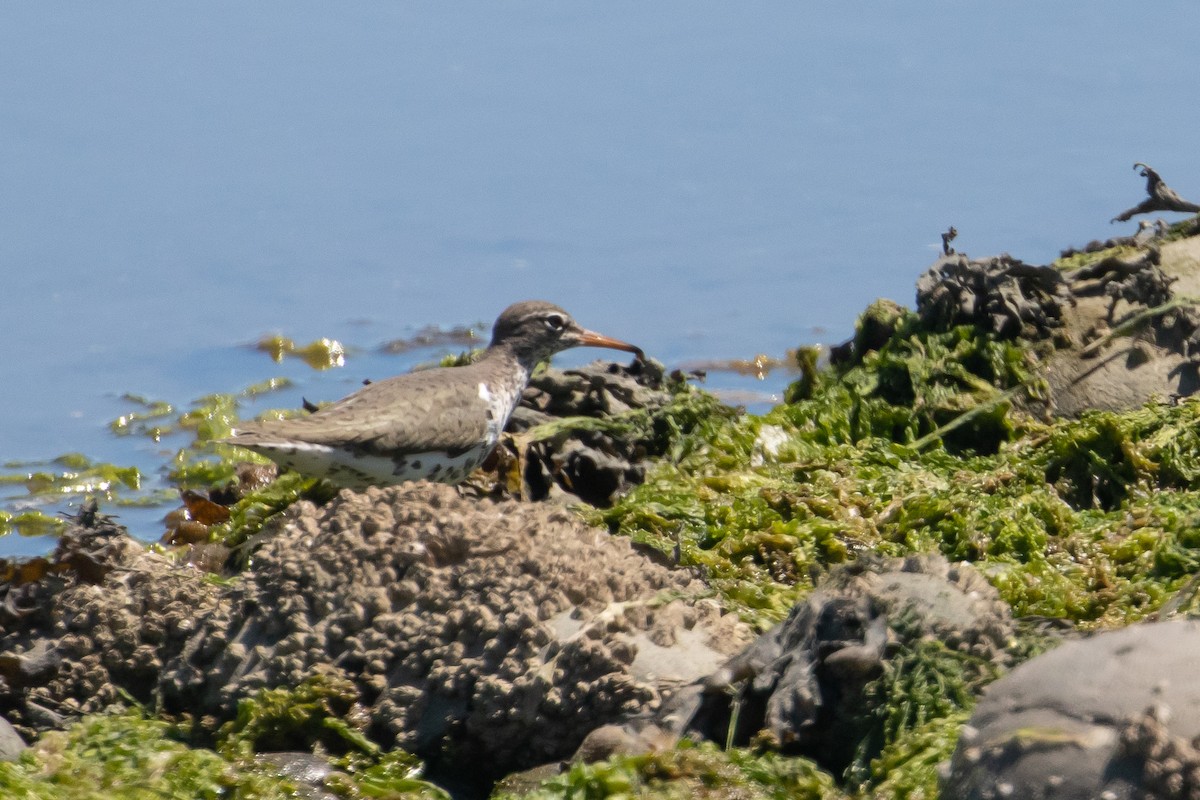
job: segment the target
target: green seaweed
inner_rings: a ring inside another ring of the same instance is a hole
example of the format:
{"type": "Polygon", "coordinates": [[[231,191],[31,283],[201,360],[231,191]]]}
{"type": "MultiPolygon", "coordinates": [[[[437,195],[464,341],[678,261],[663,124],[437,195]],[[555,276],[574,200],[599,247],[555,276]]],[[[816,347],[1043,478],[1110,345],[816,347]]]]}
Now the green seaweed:
{"type": "Polygon", "coordinates": [[[951,758],[956,746],[963,726],[969,717],[965,710],[935,718],[903,733],[885,747],[878,757],[871,761],[868,778],[856,795],[865,800],[924,800],[938,797],[939,765],[951,758]]]}
{"type": "Polygon", "coordinates": [[[141,489],[142,475],[136,467],[123,467],[112,464],[94,462],[79,453],[68,453],[46,462],[10,462],[4,466],[12,473],[0,476],[0,483],[11,485],[23,485],[31,497],[42,497],[75,494],[96,494],[104,496],[111,496],[123,488],[134,491],[141,489]]]}
{"type": "Polygon", "coordinates": [[[361,714],[351,714],[358,701],[358,692],[352,681],[340,674],[318,674],[310,677],[297,686],[259,690],[254,696],[239,701],[235,718],[223,725],[217,734],[217,751],[229,758],[249,756],[257,752],[286,751],[309,751],[318,746],[325,752],[340,754],[355,751],[375,755],[380,749],[364,735],[365,720],[361,714]]]}
{"type": "Polygon", "coordinates": [[[148,437],[155,441],[170,433],[170,426],[157,424],[174,416],[175,409],[171,404],[160,400],[151,400],[140,395],[126,394],[122,399],[133,404],[141,406],[141,410],[131,411],[121,415],[109,423],[109,430],[119,436],[136,435],[148,437]]]}
{"type": "Polygon", "coordinates": [[[356,800],[370,798],[425,798],[429,800],[452,800],[449,793],[421,777],[425,765],[416,757],[403,751],[394,751],[369,757],[351,755],[335,761],[345,774],[331,776],[326,782],[326,787],[348,800],[356,800]]]}
{"type": "Polygon", "coordinates": [[[977,563],[1018,615],[1063,617],[1093,628],[1141,619],[1162,605],[1200,563],[1200,419],[1200,403],[1149,404],[1125,413],[1096,412],[1047,425],[1023,414],[1017,402],[995,402],[999,393],[1039,397],[1035,351],[963,327],[940,333],[923,330],[911,314],[900,319],[893,338],[848,366],[827,367],[807,377],[792,401],[761,416],[714,415],[689,430],[640,486],[609,509],[591,512],[591,519],[702,570],[715,590],[746,619],[763,627],[780,619],[827,568],[863,553],[896,556],[930,551],[977,563]],[[966,415],[974,415],[952,432],[925,439],[966,415]]]}
{"type": "Polygon", "coordinates": [[[314,369],[321,370],[343,366],[345,362],[346,350],[345,346],[337,340],[326,338],[317,339],[306,345],[297,345],[295,341],[281,335],[266,336],[256,344],[256,349],[267,354],[275,363],[281,363],[285,357],[297,357],[314,369]]]}
{"type": "Polygon", "coordinates": [[[252,800],[293,796],[296,790],[294,783],[250,762],[234,763],[207,749],[187,747],[175,725],[160,720],[144,719],[139,713],[126,713],[86,717],[64,732],[47,733],[15,762],[0,762],[0,796],[37,800],[159,800],[166,798],[252,800]]]}
{"type": "Polygon", "coordinates": [[[1131,244],[1114,244],[1113,246],[1089,251],[1074,251],[1053,261],[1050,266],[1064,272],[1071,272],[1097,263],[1110,258],[1126,258],[1139,256],[1141,252],[1139,248],[1131,244]]]}
{"type": "MultiPolygon", "coordinates": [[[[282,723],[287,713],[280,706],[284,692],[263,704],[273,710],[230,735],[231,746],[220,752],[188,744],[187,734],[180,726],[163,720],[147,718],[138,710],[85,717],[64,731],[46,733],[14,762],[0,762],[0,796],[36,800],[263,800],[303,796],[294,779],[284,776],[272,762],[255,759],[257,751],[245,746],[252,730],[266,742],[267,718],[282,723]]],[[[334,770],[326,779],[324,788],[347,800],[374,798],[422,798],[448,800],[447,793],[420,778],[422,765],[415,757],[400,751],[384,754],[373,751],[329,759],[334,770]]],[[[316,694],[301,686],[295,697],[306,711],[312,711],[316,694]]],[[[341,722],[328,717],[327,730],[336,730],[341,722]]]]}
{"type": "Polygon", "coordinates": [[[647,800],[687,800],[692,797],[710,800],[842,800],[847,797],[836,787],[832,777],[807,759],[782,756],[775,753],[738,749],[723,751],[711,743],[694,743],[684,739],[676,748],[635,756],[621,756],[593,764],[574,763],[561,775],[550,778],[536,787],[518,792],[506,790],[503,783],[493,795],[494,800],[595,800],[623,798],[647,800]]]}
{"type": "Polygon", "coordinates": [[[36,510],[16,512],[0,510],[0,535],[14,532],[20,535],[29,537],[48,536],[55,536],[62,532],[66,523],[62,518],[50,516],[36,510]]]}
{"type": "Polygon", "coordinates": [[[297,686],[261,690],[252,697],[239,701],[236,717],[222,726],[216,736],[218,754],[241,764],[250,761],[257,752],[315,751],[329,754],[330,763],[340,771],[326,780],[326,787],[346,798],[422,797],[450,800],[445,791],[422,779],[423,765],[419,759],[403,751],[384,752],[365,735],[368,720],[358,704],[358,690],[352,681],[340,673],[321,673],[310,677],[297,686]]]}
{"type": "MultiPolygon", "coordinates": [[[[1135,258],[1145,251],[1131,243],[1117,243],[1113,242],[1112,246],[1090,251],[1073,250],[1052,262],[1051,266],[1061,271],[1068,272],[1092,265],[1108,258],[1135,258]]],[[[1200,232],[1200,217],[1193,217],[1168,225],[1163,235],[1156,240],[1161,245],[1193,236],[1200,232]]]]}
{"type": "MultiPolygon", "coordinates": [[[[939,731],[950,741],[939,744],[940,751],[950,747],[958,736],[937,723],[948,719],[958,726],[974,706],[976,698],[983,686],[998,677],[1001,670],[989,660],[950,648],[939,640],[927,638],[910,638],[896,654],[884,662],[884,673],[864,687],[861,705],[864,710],[858,719],[841,723],[857,730],[859,744],[858,751],[846,774],[847,782],[855,787],[866,787],[886,778],[893,770],[880,770],[879,762],[893,765],[901,761],[900,753],[916,747],[911,737],[919,731],[939,731]]],[[[924,742],[916,749],[924,749],[930,742],[924,742]]]]}
{"type": "Polygon", "coordinates": [[[230,508],[230,521],[212,526],[209,539],[231,547],[240,546],[254,538],[262,529],[268,519],[298,501],[306,499],[320,504],[328,501],[336,492],[336,487],[326,481],[307,477],[295,472],[286,472],[270,483],[249,493],[230,508]]]}
{"type": "MultiPolygon", "coordinates": [[[[0,474],[0,486],[23,490],[28,497],[52,501],[57,498],[93,497],[110,506],[159,506],[177,501],[179,488],[216,488],[233,480],[240,461],[268,461],[241,449],[213,441],[229,435],[232,426],[238,419],[239,403],[291,385],[287,379],[273,378],[251,385],[237,394],[215,394],[202,397],[181,413],[169,403],[128,394],[124,400],[137,407],[109,422],[109,429],[118,436],[139,436],[158,442],[173,436],[189,437],[169,461],[167,478],[176,489],[146,487],[147,480],[139,468],[95,461],[80,453],[67,453],[47,461],[5,463],[0,474]]],[[[28,535],[47,535],[62,532],[62,521],[35,510],[18,512],[0,511],[0,535],[13,531],[28,535]]],[[[289,412],[271,412],[278,417],[289,412]]]]}
{"type": "MultiPolygon", "coordinates": [[[[5,472],[0,474],[0,486],[23,489],[26,497],[48,502],[67,497],[96,497],[108,502],[123,502],[131,496],[138,497],[142,491],[143,475],[138,468],[93,461],[80,453],[67,453],[48,461],[26,462],[10,462],[4,465],[5,472]]],[[[64,528],[62,520],[34,509],[18,511],[0,510],[0,535],[15,532],[28,536],[56,535],[64,528]]]]}

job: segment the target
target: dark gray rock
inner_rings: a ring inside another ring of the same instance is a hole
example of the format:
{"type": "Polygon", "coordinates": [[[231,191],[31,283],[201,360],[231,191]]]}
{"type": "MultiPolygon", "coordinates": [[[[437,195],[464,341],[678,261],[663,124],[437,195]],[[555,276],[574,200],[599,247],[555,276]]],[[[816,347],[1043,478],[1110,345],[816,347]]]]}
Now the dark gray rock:
{"type": "Polygon", "coordinates": [[[766,733],[780,748],[812,757],[836,774],[848,765],[863,742],[869,722],[858,723],[855,718],[871,716],[863,705],[862,688],[883,669],[884,662],[909,643],[924,637],[936,637],[952,649],[998,666],[1008,662],[1013,633],[1010,611],[987,581],[969,564],[951,564],[939,555],[884,560],[867,558],[835,570],[787,619],[766,633],[706,680],[702,694],[683,692],[660,716],[666,729],[680,724],[715,741],[725,741],[731,718],[731,700],[736,697],[740,704],[734,740],[743,743],[766,733]]]}
{"type": "Polygon", "coordinates": [[[1196,679],[1196,665],[1200,660],[1200,622],[1189,620],[1142,624],[1066,643],[1023,664],[988,687],[961,738],[942,788],[943,800],[999,800],[1003,798],[1049,798],[1069,800],[1200,797],[1200,759],[1194,744],[1200,734],[1200,683],[1196,679]]]}

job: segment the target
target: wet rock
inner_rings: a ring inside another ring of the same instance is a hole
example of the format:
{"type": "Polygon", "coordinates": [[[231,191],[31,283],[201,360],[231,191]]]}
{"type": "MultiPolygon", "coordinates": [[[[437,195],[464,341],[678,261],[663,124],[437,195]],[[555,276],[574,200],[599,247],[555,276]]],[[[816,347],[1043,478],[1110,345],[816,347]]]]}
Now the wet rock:
{"type": "Polygon", "coordinates": [[[1200,795],[1200,759],[1195,748],[1200,736],[1200,687],[1194,679],[1195,665],[1200,657],[1200,621],[1176,620],[1142,624],[1066,643],[1021,665],[988,687],[960,740],[941,794],[947,800],[986,800],[1010,797],[1063,798],[1073,800],[1144,798],[1188,798],[1200,795]]]}
{"type": "Polygon", "coordinates": [[[853,721],[863,714],[861,691],[867,682],[881,673],[884,662],[905,645],[925,637],[937,637],[950,648],[997,665],[1007,664],[1014,631],[1008,609],[988,582],[969,564],[951,564],[940,556],[915,556],[872,562],[868,559],[838,569],[783,621],[705,680],[703,693],[691,699],[685,692],[668,708],[676,720],[664,720],[665,728],[682,721],[687,729],[717,741],[725,741],[731,719],[731,700],[736,697],[740,705],[733,738],[740,743],[766,738],[784,750],[811,756],[836,775],[851,761],[864,735],[864,726],[853,721]]]}
{"type": "Polygon", "coordinates": [[[677,687],[711,671],[750,639],[745,627],[707,600],[665,599],[662,595],[699,596],[705,587],[686,574],[653,564],[624,541],[583,525],[571,514],[552,506],[464,499],[453,487],[420,484],[342,493],[325,508],[300,503],[269,524],[270,537],[224,603],[205,618],[183,652],[164,674],[159,687],[166,707],[227,720],[239,699],[262,687],[297,685],[312,675],[333,670],[355,682],[369,722],[368,733],[385,747],[401,747],[431,762],[431,775],[448,764],[472,763],[492,778],[513,770],[569,756],[593,728],[652,710],[677,687]]]}
{"type": "Polygon", "coordinates": [[[522,399],[522,405],[558,417],[579,416],[614,415],[633,409],[653,408],[666,403],[669,399],[662,366],[650,361],[635,361],[629,366],[614,362],[596,361],[584,367],[566,370],[546,368],[532,377],[522,399]]]}
{"type": "Polygon", "coordinates": [[[658,725],[638,721],[621,725],[611,724],[595,729],[587,735],[572,758],[572,762],[593,763],[619,756],[633,755],[670,749],[677,744],[679,738],[658,725]]]}
{"type": "Polygon", "coordinates": [[[62,665],[62,658],[53,642],[43,639],[32,641],[25,652],[8,651],[0,654],[0,676],[11,686],[18,688],[38,685],[53,676],[62,665]]]}
{"type": "Polygon", "coordinates": [[[877,350],[884,346],[894,333],[905,312],[903,307],[891,300],[880,299],[872,303],[856,322],[856,332],[853,340],[855,353],[860,357],[871,350],[877,350]]]}
{"type": "Polygon", "coordinates": [[[490,796],[508,798],[521,798],[532,794],[540,789],[545,782],[553,779],[562,774],[566,766],[564,762],[556,762],[512,773],[503,777],[495,785],[490,796]]]}
{"type": "Polygon", "coordinates": [[[1172,733],[1170,726],[1171,709],[1162,704],[1153,704],[1141,716],[1128,721],[1121,730],[1120,754],[1139,766],[1141,775],[1141,796],[1147,800],[1173,800],[1177,798],[1200,798],[1200,737],[1189,740],[1172,733]]]}
{"type": "Polygon", "coordinates": [[[588,734],[568,761],[559,760],[507,775],[495,785],[491,796],[512,796],[519,797],[529,794],[545,782],[563,773],[573,764],[591,764],[622,756],[631,756],[670,750],[679,744],[680,734],[663,726],[650,717],[644,716],[620,724],[610,723],[594,729],[588,734]]]}

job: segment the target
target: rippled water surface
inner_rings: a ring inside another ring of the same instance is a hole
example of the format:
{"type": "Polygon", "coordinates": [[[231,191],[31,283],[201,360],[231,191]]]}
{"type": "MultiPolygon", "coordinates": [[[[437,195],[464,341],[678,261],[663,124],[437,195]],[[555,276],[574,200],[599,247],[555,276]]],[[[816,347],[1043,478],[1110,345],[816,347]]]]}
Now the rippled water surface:
{"type": "MultiPolygon", "coordinates": [[[[330,399],[454,348],[383,355],[378,346],[426,327],[486,323],[513,300],[542,296],[568,308],[586,325],[639,344],[668,365],[783,353],[798,343],[843,340],[862,306],[880,295],[911,303],[913,281],[936,254],[941,230],[956,225],[961,250],[1045,262],[1066,246],[1133,230],[1107,220],[1142,197],[1133,161],[1150,162],[1185,197],[1200,197],[1194,138],[1200,124],[1193,83],[1199,10],[1193,3],[1154,3],[1152,21],[1123,4],[570,3],[150,3],[0,5],[0,243],[5,343],[0,462],[36,462],[73,451],[156,474],[172,444],[113,437],[106,423],[130,408],[125,392],[179,404],[281,374],[297,382],[268,404],[330,399]],[[276,331],[302,342],[332,336],[351,347],[345,367],[316,373],[297,360],[277,365],[248,345],[276,331]]],[[[765,382],[714,374],[715,387],[754,392],[761,408],[789,377],[776,372],[765,382]]],[[[121,510],[122,519],[142,535],[155,536],[158,511],[121,510]]],[[[0,490],[6,509],[29,503],[20,484],[0,490]]],[[[39,546],[6,536],[0,554],[39,546]]]]}

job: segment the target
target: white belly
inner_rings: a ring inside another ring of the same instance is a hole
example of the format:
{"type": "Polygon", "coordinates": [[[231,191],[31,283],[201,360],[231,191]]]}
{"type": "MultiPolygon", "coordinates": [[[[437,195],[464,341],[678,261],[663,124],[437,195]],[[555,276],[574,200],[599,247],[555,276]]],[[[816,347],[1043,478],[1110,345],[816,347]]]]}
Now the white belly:
{"type": "Polygon", "coordinates": [[[353,452],[330,446],[299,442],[281,442],[270,445],[257,445],[253,448],[282,466],[311,476],[327,478],[337,485],[349,488],[363,488],[374,485],[392,485],[422,479],[453,484],[461,482],[479,466],[494,445],[470,450],[451,458],[444,452],[417,453],[395,459],[389,457],[353,452]]]}

